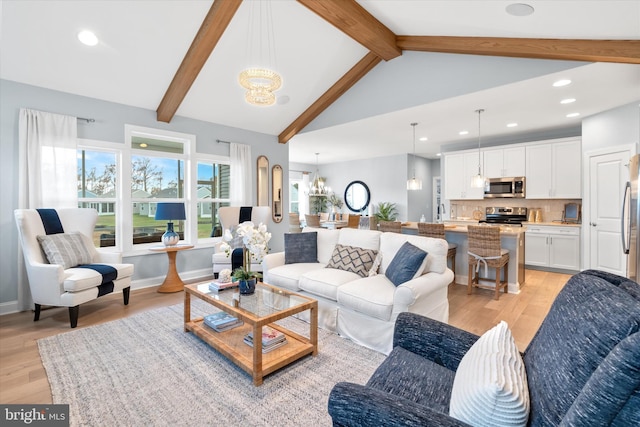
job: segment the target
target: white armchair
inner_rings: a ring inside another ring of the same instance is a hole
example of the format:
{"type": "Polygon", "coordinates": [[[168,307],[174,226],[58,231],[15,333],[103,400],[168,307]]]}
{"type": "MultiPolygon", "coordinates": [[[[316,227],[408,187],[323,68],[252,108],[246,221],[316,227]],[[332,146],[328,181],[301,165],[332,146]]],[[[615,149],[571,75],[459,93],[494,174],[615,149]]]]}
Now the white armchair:
{"type": "MultiPolygon", "coordinates": [[[[240,215],[240,207],[221,207],[218,212],[223,231],[239,225],[240,215]]],[[[220,249],[221,241],[214,249],[212,257],[213,269],[215,275],[224,269],[232,269],[231,257],[220,249]]],[[[271,209],[267,206],[253,206],[251,210],[251,220],[255,225],[259,225],[260,223],[267,224],[271,214],[271,209]]],[[[252,271],[262,271],[261,263],[263,259],[256,259],[255,256],[252,260],[252,271]]]]}
{"type": "Polygon", "coordinates": [[[64,233],[51,234],[47,237],[65,238],[65,244],[71,242],[80,243],[71,247],[72,260],[83,260],[77,264],[90,264],[99,270],[104,269],[104,265],[112,267],[108,273],[103,274],[95,269],[73,265],[66,266],[69,262],[50,263],[47,256],[51,256],[52,246],[47,246],[48,254],[43,250],[39,241],[39,236],[47,236],[41,215],[34,209],[19,209],[14,211],[25,261],[31,295],[35,305],[34,321],[39,320],[41,305],[69,307],[70,324],[72,328],[76,328],[79,311],[79,305],[109,293],[122,291],[125,306],[129,300],[131,278],[134,268],[133,264],[121,264],[121,253],[101,251],[96,249],[91,239],[98,216],[96,209],[76,208],[56,210],[64,233]]]}

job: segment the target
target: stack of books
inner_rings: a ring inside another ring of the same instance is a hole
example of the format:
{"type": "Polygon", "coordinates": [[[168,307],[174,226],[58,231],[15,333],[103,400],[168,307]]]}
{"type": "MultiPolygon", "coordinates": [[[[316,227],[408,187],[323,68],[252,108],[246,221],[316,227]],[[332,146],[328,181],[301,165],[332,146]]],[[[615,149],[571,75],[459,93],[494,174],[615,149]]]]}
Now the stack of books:
{"type": "Polygon", "coordinates": [[[217,292],[222,290],[231,288],[238,287],[238,282],[224,282],[212,281],[209,285],[209,290],[212,291],[217,292]]]}
{"type": "Polygon", "coordinates": [[[222,332],[242,325],[243,321],[225,312],[219,312],[214,314],[208,315],[204,317],[204,324],[208,326],[218,332],[222,332]]]}
{"type": "MultiPolygon", "coordinates": [[[[262,353],[266,353],[282,346],[286,344],[287,342],[286,336],[281,332],[275,329],[265,325],[262,329],[262,353]]],[[[244,342],[253,348],[253,330],[244,337],[244,342]]]]}

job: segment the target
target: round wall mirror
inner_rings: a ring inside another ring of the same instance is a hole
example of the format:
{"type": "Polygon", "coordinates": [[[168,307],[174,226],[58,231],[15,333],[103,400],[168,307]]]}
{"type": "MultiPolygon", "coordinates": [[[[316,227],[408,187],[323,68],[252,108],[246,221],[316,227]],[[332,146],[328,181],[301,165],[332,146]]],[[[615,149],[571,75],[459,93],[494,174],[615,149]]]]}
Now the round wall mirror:
{"type": "Polygon", "coordinates": [[[354,212],[364,212],[367,208],[370,202],[370,192],[368,187],[363,181],[353,181],[345,188],[344,199],[346,204],[349,209],[354,212]]]}

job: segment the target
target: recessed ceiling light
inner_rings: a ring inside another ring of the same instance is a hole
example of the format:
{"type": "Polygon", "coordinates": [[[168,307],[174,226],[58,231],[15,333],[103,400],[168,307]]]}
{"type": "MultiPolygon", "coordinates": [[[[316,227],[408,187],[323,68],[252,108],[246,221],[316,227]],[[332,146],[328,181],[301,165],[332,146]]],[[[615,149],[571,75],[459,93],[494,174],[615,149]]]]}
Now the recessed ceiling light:
{"type": "Polygon", "coordinates": [[[436,156],[440,157],[441,155],[441,153],[436,153],[436,156]]]}
{"type": "Polygon", "coordinates": [[[534,8],[528,4],[518,3],[514,3],[506,6],[506,12],[513,16],[527,16],[533,14],[534,8]]]}
{"type": "Polygon", "coordinates": [[[570,113],[566,115],[567,118],[571,118],[576,117],[580,115],[580,113],[574,112],[575,113],[570,113]]]}
{"type": "Polygon", "coordinates": [[[422,141],[423,142],[428,140],[428,138],[426,137],[422,137],[418,139],[420,140],[418,141],[422,141]]]}
{"type": "Polygon", "coordinates": [[[149,146],[145,143],[140,143],[139,147],[140,146],[142,148],[146,148],[149,146]]]}
{"type": "Polygon", "coordinates": [[[517,127],[518,125],[519,124],[514,122],[512,123],[508,123],[506,126],[510,128],[517,127]]]}
{"type": "Polygon", "coordinates": [[[98,44],[98,39],[96,35],[92,32],[88,30],[83,30],[79,32],[77,36],[80,42],[88,46],[94,46],[98,44]]]}
{"type": "Polygon", "coordinates": [[[460,131],[459,134],[460,135],[466,135],[470,132],[469,131],[463,130],[464,131],[460,131]]]}
{"type": "Polygon", "coordinates": [[[562,87],[571,84],[571,80],[567,79],[562,79],[553,83],[553,87],[562,87]]]}
{"type": "Polygon", "coordinates": [[[567,98],[560,101],[561,104],[569,104],[574,102],[577,100],[574,98],[567,98]]]}

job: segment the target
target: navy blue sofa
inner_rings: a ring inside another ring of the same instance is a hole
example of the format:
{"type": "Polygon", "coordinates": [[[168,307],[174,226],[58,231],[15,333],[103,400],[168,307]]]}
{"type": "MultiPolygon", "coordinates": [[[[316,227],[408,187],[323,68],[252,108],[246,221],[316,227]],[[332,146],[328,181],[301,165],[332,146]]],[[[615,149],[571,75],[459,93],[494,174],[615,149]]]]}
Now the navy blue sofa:
{"type": "MultiPolygon", "coordinates": [[[[530,396],[529,426],[640,426],[640,285],[626,278],[595,270],[587,270],[572,277],[558,295],[540,328],[523,354],[530,396]]],[[[395,326],[393,350],[364,386],[345,382],[336,384],[329,396],[328,410],[335,426],[461,426],[466,424],[449,416],[449,403],[454,376],[459,362],[478,336],[437,321],[411,313],[400,313],[395,326]]]]}

